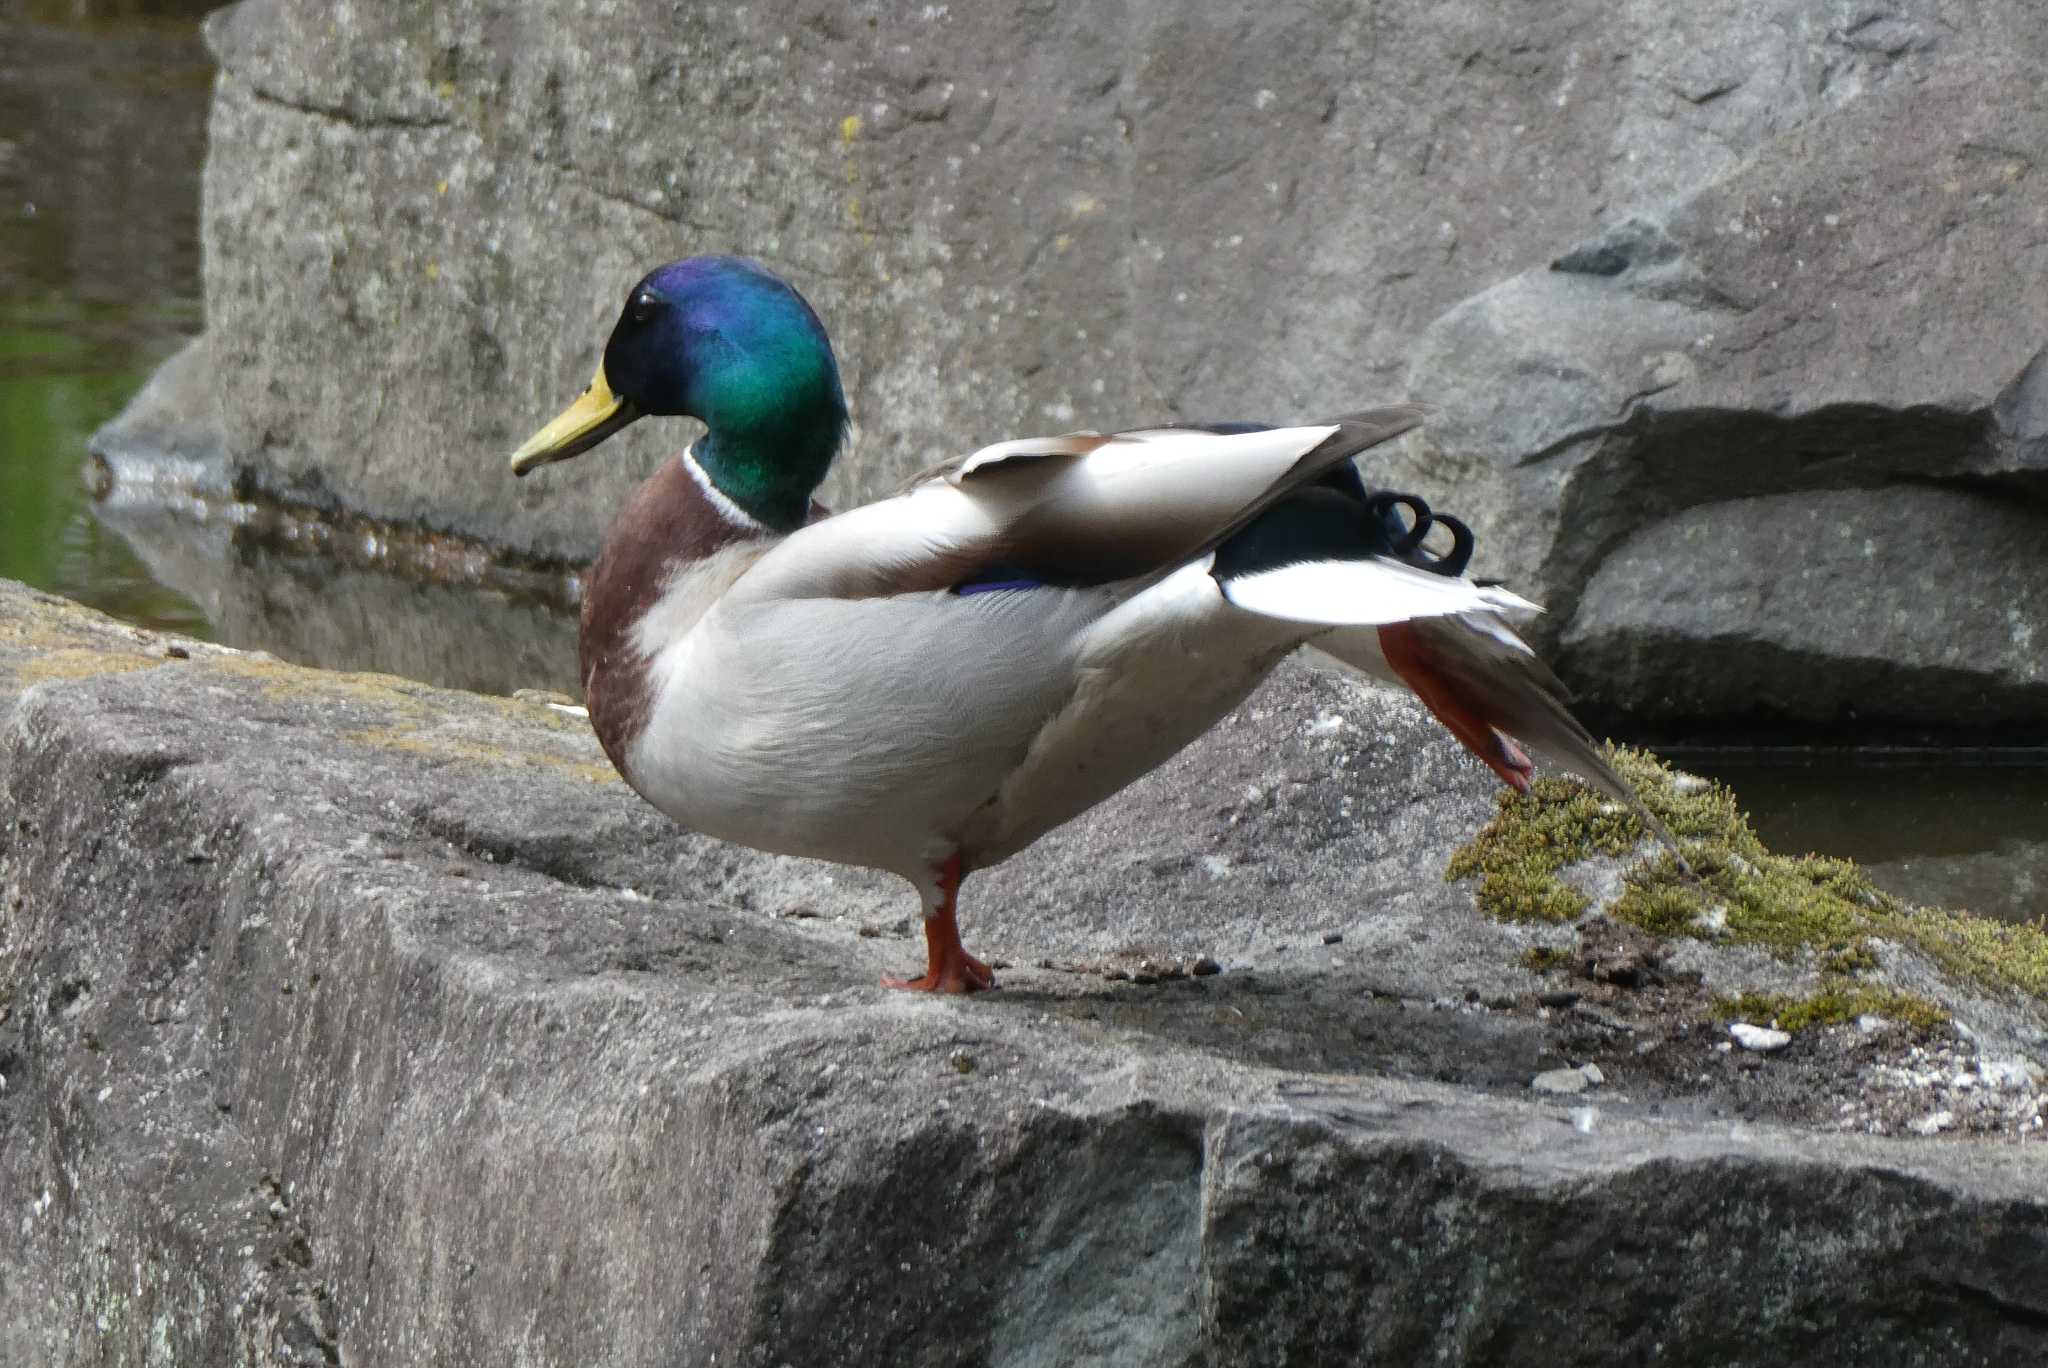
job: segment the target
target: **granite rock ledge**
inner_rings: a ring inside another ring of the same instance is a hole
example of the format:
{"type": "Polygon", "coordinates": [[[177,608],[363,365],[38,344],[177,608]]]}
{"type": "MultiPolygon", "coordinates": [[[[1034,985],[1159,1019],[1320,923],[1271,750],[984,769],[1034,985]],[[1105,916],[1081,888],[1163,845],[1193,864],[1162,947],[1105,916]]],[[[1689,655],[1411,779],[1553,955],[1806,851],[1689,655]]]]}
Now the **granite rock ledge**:
{"type": "MultiPolygon", "coordinates": [[[[1450,847],[1486,818],[1486,784],[1404,704],[1303,668],[1285,673],[1192,753],[970,889],[969,935],[1010,965],[998,994],[919,1002],[874,987],[917,956],[908,898],[884,880],[754,855],[674,831],[613,780],[580,723],[533,703],[439,691],[384,676],[329,674],[132,630],[20,587],[0,584],[0,1360],[8,1363],[1235,1364],[1409,1361],[1778,1364],[1823,1356],[1874,1364],[2038,1361],[2048,1350],[2048,1144],[1831,1135],[1714,1086],[1632,1104],[1618,1063],[1599,1097],[1529,1101],[1528,1079],[1563,1060],[1519,959],[1534,932],[1485,920],[1440,872],[1450,847]],[[1102,971],[1200,952],[1224,973],[1148,984],[1102,971]]],[[[1798,1069],[1797,1043],[1764,1067],[1798,1069]]]]}

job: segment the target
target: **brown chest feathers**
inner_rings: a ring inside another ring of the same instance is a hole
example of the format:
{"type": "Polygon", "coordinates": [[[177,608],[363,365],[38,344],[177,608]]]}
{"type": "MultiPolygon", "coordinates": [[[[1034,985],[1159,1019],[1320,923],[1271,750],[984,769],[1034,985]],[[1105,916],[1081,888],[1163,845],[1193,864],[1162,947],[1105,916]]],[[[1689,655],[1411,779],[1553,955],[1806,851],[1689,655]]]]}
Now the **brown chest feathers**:
{"type": "MultiPolygon", "coordinates": [[[[634,491],[610,530],[600,556],[587,575],[580,617],[580,676],[593,729],[607,757],[626,778],[626,750],[645,725],[654,701],[643,639],[634,629],[657,607],[683,571],[729,547],[748,542],[770,542],[778,534],[715,501],[687,454],[664,463],[634,491]]],[[[828,514],[815,501],[811,508],[812,522],[828,514]]]]}

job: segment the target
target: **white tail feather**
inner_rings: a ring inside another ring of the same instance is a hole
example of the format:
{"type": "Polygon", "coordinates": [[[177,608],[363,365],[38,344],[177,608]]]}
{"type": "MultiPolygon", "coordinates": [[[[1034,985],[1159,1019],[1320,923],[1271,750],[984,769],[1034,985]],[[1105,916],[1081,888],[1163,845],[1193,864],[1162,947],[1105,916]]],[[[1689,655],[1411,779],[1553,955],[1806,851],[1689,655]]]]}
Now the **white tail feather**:
{"type": "Polygon", "coordinates": [[[1242,609],[1281,620],[1328,626],[1368,626],[1471,613],[1501,613],[1522,618],[1542,611],[1536,605],[1502,588],[1479,586],[1470,580],[1427,572],[1387,559],[1306,561],[1231,579],[1223,584],[1224,597],[1242,609]]]}

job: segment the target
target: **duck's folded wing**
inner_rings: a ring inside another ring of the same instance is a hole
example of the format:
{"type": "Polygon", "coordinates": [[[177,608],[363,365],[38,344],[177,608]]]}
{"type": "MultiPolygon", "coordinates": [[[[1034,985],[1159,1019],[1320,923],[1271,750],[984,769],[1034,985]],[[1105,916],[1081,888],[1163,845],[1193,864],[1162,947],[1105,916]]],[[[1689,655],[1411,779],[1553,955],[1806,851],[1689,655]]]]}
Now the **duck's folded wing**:
{"type": "Polygon", "coordinates": [[[1212,549],[1279,499],[1356,455],[1421,423],[1425,409],[1398,404],[1308,426],[1240,431],[1170,428],[1013,441],[982,449],[902,494],[801,529],[776,547],[746,576],[746,594],[859,598],[951,588],[991,579],[1059,586],[1094,585],[1163,575],[1212,549]]]}

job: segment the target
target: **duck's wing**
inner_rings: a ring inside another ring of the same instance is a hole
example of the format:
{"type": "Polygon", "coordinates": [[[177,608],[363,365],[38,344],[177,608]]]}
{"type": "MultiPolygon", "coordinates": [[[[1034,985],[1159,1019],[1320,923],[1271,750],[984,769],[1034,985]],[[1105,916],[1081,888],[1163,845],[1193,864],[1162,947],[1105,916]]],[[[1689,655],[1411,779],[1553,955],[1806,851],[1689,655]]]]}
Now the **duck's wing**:
{"type": "Polygon", "coordinates": [[[1165,427],[1111,434],[1083,433],[999,443],[939,469],[904,493],[803,528],[762,558],[739,587],[745,596],[863,598],[1000,583],[1077,587],[1154,579],[1215,548],[1276,502],[1351,458],[1422,423],[1426,409],[1396,404],[1309,426],[1247,430],[1165,427]]]}

